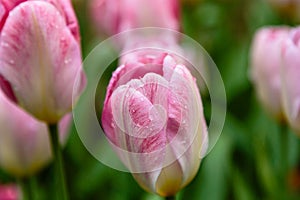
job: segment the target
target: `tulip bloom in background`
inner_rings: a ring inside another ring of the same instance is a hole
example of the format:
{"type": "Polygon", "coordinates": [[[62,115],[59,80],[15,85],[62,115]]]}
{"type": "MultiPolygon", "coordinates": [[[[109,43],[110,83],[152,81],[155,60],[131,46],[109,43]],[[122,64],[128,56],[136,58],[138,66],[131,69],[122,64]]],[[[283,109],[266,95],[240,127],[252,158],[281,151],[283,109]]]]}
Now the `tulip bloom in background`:
{"type": "Polygon", "coordinates": [[[281,98],[281,92],[282,92],[280,76],[281,54],[281,50],[283,41],[288,37],[289,29],[288,27],[264,27],[257,31],[255,35],[252,43],[251,54],[251,78],[253,82],[259,99],[268,112],[275,118],[281,121],[284,120],[283,108],[281,98]]]}
{"type": "Polygon", "coordinates": [[[158,27],[171,29],[175,30],[179,30],[180,25],[179,22],[179,2],[176,0],[163,0],[165,1],[157,0],[93,0],[91,5],[93,17],[98,27],[107,34],[110,35],[117,34],[117,33],[135,28],[150,27],[158,27]]]}
{"type": "MultiPolygon", "coordinates": [[[[16,0],[12,1],[0,0],[0,73],[1,79],[0,86],[8,97],[38,119],[47,123],[50,131],[52,148],[57,177],[59,199],[68,199],[65,184],[62,156],[58,136],[57,124],[62,117],[72,110],[72,99],[79,95],[85,83],[85,78],[82,73],[81,62],[81,51],[79,38],[79,29],[76,17],[70,0],[36,0],[28,1],[16,0]],[[76,82],[77,77],[80,77],[80,83],[76,82]]],[[[37,128],[32,134],[40,128],[37,128]]]]}
{"type": "Polygon", "coordinates": [[[0,200],[17,200],[21,199],[19,197],[19,193],[18,188],[14,185],[1,185],[0,183],[0,200]]]}
{"type": "Polygon", "coordinates": [[[284,41],[284,45],[282,51],[282,65],[281,69],[282,87],[282,95],[285,113],[289,123],[296,133],[300,134],[300,55],[300,29],[299,27],[292,30],[291,31],[288,38],[284,41]]]}
{"type": "Polygon", "coordinates": [[[72,7],[70,1],[27,1],[20,3],[22,1],[12,1],[12,2],[0,0],[0,11],[1,23],[0,30],[1,34],[0,41],[0,73],[8,83],[16,102],[26,110],[37,118],[52,124],[58,122],[62,116],[71,111],[72,105],[72,96],[74,83],[81,70],[81,53],[79,39],[79,33],[77,21],[72,7]]]}
{"type": "MultiPolygon", "coordinates": [[[[50,161],[52,155],[50,146],[50,142],[46,124],[37,120],[31,116],[6,97],[6,96],[0,89],[0,125],[1,129],[0,136],[0,167],[11,174],[17,177],[29,176],[36,173],[50,161]]],[[[71,114],[67,114],[60,122],[60,139],[63,143],[65,141],[69,131],[69,127],[71,118],[71,114]]]]}
{"type": "Polygon", "coordinates": [[[114,73],[108,87],[102,115],[102,124],[106,134],[113,144],[114,144],[121,159],[133,174],[136,181],[147,191],[158,194],[162,196],[173,196],[193,179],[197,172],[201,161],[201,155],[205,153],[207,145],[207,133],[206,124],[204,119],[202,103],[196,81],[185,66],[177,62],[174,56],[164,53],[152,53],[147,51],[139,55],[127,55],[121,59],[123,63],[114,73]],[[118,151],[119,148],[126,152],[118,151]],[[129,59],[134,57],[136,60],[129,59]]]}

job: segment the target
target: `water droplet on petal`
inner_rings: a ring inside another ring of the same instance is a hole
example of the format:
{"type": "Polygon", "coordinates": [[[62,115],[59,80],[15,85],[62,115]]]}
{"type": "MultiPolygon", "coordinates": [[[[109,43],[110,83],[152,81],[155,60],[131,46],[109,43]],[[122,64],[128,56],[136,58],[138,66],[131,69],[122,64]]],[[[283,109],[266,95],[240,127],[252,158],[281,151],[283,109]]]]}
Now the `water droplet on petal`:
{"type": "Polygon", "coordinates": [[[65,64],[69,64],[71,61],[71,59],[65,59],[64,62],[65,64]]]}
{"type": "Polygon", "coordinates": [[[14,64],[16,62],[14,60],[10,60],[9,62],[10,64],[14,64]]]}
{"type": "Polygon", "coordinates": [[[115,126],[115,125],[112,121],[111,126],[113,129],[115,126]]]}

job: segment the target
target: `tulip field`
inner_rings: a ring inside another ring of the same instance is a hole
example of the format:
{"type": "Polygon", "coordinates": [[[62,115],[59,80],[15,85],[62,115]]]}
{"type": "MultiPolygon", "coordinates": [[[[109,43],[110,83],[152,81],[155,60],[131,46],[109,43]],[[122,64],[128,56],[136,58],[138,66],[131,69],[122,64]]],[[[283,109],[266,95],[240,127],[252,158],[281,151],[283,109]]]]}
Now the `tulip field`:
{"type": "Polygon", "coordinates": [[[294,0],[0,0],[0,200],[176,200],[295,200],[300,199],[300,1],[294,0]]]}

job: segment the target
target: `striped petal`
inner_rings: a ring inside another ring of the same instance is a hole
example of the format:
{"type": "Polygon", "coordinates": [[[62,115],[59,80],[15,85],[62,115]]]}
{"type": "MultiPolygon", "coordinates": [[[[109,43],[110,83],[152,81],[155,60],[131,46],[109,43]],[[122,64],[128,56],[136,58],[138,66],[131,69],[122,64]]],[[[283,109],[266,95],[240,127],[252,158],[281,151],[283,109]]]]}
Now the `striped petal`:
{"type": "Polygon", "coordinates": [[[65,114],[71,110],[72,102],[72,95],[75,78],[79,73],[81,68],[81,56],[80,47],[77,41],[73,36],[64,18],[58,10],[50,3],[38,1],[29,1],[21,4],[11,11],[1,32],[0,57],[0,72],[7,80],[11,85],[18,102],[21,106],[38,118],[51,123],[55,123],[65,114]]]}

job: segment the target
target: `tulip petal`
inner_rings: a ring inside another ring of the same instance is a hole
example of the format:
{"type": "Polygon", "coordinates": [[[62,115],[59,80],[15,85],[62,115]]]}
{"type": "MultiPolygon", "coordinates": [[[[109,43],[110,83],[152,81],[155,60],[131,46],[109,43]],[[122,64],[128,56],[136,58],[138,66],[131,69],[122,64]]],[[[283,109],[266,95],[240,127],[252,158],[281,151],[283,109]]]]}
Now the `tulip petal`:
{"type": "Polygon", "coordinates": [[[10,85],[8,81],[4,79],[4,77],[0,75],[0,89],[2,89],[2,90],[7,97],[14,102],[17,102],[17,100],[10,85]]]}
{"type": "Polygon", "coordinates": [[[2,3],[1,1],[0,3],[0,33],[1,31],[1,30],[5,22],[6,9],[5,8],[3,4],[2,3]]]}
{"type": "MultiPolygon", "coordinates": [[[[203,113],[200,95],[196,84],[194,79],[191,75],[189,71],[183,66],[177,65],[172,74],[170,81],[170,86],[171,90],[176,96],[177,100],[173,99],[169,102],[174,102],[169,104],[169,116],[170,124],[167,125],[171,127],[167,129],[168,139],[171,144],[174,153],[179,162],[183,172],[184,172],[183,183],[195,176],[200,163],[200,158],[199,156],[201,152],[203,147],[202,143],[206,134],[206,130],[202,123],[204,118],[201,113],[203,113]],[[173,132],[174,128],[174,120],[179,126],[177,132],[173,132]],[[177,121],[178,118],[181,121],[177,121]]],[[[165,65],[165,68],[170,66],[165,65]]]]}
{"type": "Polygon", "coordinates": [[[64,19],[54,6],[48,3],[39,1],[23,2],[10,12],[2,31],[0,51],[0,73],[10,82],[19,103],[23,107],[38,118],[50,122],[56,122],[66,113],[71,109],[72,103],[72,95],[75,78],[81,67],[81,59],[80,46],[70,31],[64,19]]]}
{"type": "Polygon", "coordinates": [[[281,51],[283,42],[288,36],[290,28],[283,26],[277,27],[268,27],[260,29],[255,35],[251,49],[251,78],[256,88],[257,95],[259,99],[268,112],[273,116],[279,120],[282,120],[283,116],[283,109],[281,99],[281,86],[280,75],[281,55],[281,51]]]}
{"type": "Polygon", "coordinates": [[[300,29],[296,29],[291,33],[291,37],[285,44],[283,50],[283,64],[281,70],[282,79],[283,87],[283,94],[282,94],[285,111],[287,117],[289,122],[296,132],[300,133],[300,112],[299,108],[300,90],[299,84],[300,76],[300,60],[299,56],[300,52],[299,48],[299,38],[296,33],[300,31],[300,29]]]}
{"type": "Polygon", "coordinates": [[[72,7],[71,1],[69,0],[45,0],[55,6],[58,9],[62,16],[64,16],[66,23],[66,24],[74,37],[78,41],[76,42],[80,42],[80,37],[79,28],[76,16],[75,17],[75,13],[72,7]]]}
{"type": "Polygon", "coordinates": [[[51,156],[50,146],[49,142],[48,133],[46,125],[36,120],[32,117],[19,108],[13,103],[8,100],[0,89],[0,128],[1,126],[0,139],[1,143],[0,148],[0,164],[4,169],[13,174],[17,176],[22,176],[30,174],[41,168],[43,166],[48,162],[51,156]]]}

